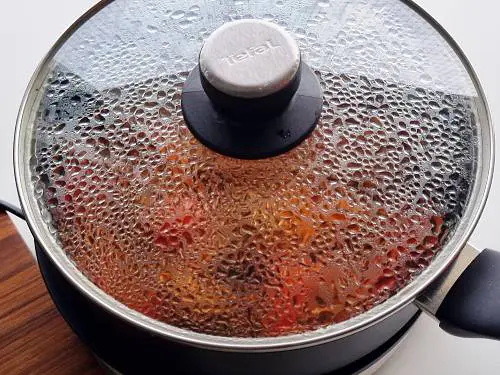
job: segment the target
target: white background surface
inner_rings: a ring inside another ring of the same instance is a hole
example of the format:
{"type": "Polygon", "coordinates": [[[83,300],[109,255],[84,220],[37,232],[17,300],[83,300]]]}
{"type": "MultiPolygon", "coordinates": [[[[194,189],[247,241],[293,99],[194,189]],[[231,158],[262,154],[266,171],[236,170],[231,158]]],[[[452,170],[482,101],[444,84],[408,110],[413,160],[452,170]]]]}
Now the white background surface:
{"type": "MultiPolygon", "coordinates": [[[[1,117],[0,128],[0,198],[17,203],[12,164],[12,147],[15,119],[25,88],[38,63],[55,41],[76,18],[97,1],[93,0],[47,0],[43,1],[23,0],[10,1],[2,0],[2,10],[0,14],[0,108],[1,117]]],[[[500,342],[475,339],[459,339],[442,332],[434,321],[424,315],[418,322],[407,340],[396,354],[377,374],[382,375],[439,375],[500,374],[500,342]]],[[[416,0],[423,7],[441,23],[456,40],[469,58],[482,83],[489,101],[496,132],[500,133],[500,19],[500,3],[495,0],[416,0]]],[[[488,247],[500,250],[500,238],[498,231],[497,213],[500,206],[500,166],[496,174],[487,208],[472,239],[472,244],[480,248],[488,247]]],[[[17,220],[18,227],[31,247],[32,241],[25,225],[17,220]]],[[[497,144],[497,155],[500,155],[500,140],[497,144]]]]}

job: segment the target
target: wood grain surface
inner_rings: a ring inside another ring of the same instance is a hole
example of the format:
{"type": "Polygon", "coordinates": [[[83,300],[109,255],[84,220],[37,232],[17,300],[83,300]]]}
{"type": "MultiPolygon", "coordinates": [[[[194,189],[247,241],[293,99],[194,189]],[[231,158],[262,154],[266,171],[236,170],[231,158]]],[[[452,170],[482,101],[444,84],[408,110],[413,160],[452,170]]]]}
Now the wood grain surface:
{"type": "Polygon", "coordinates": [[[77,375],[102,375],[103,372],[90,352],[73,333],[59,314],[49,296],[37,266],[29,251],[10,220],[6,214],[0,213],[0,375],[34,374],[77,375]]]}

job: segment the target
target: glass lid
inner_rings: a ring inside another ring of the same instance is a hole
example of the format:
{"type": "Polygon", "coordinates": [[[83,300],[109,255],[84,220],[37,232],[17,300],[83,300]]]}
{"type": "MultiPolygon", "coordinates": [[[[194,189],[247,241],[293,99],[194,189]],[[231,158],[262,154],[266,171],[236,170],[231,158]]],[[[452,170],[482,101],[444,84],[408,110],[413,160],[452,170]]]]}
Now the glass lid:
{"type": "Polygon", "coordinates": [[[118,0],[101,3],[65,36],[38,71],[27,97],[17,134],[18,181],[27,198],[22,201],[38,240],[67,276],[96,300],[129,320],[182,339],[203,342],[203,335],[238,338],[275,338],[315,331],[318,335],[335,334],[360,325],[408,302],[452,257],[471,232],[483,201],[490,159],[490,129],[483,95],[465,59],[443,31],[411,4],[399,0],[217,1],[118,0]]]}

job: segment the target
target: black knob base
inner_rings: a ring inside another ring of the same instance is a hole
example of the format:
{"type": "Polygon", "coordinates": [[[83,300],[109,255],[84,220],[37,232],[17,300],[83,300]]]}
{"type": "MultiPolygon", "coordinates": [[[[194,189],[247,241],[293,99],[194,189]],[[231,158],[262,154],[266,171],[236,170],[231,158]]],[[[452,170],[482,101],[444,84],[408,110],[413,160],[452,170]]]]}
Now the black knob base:
{"type": "Polygon", "coordinates": [[[279,113],[268,116],[236,116],[226,113],[213,104],[203,87],[198,66],[191,72],[186,81],[182,95],[182,108],[185,121],[192,134],[203,144],[216,152],[226,156],[242,159],[261,159],[280,155],[294,148],[307,138],[315,128],[320,117],[322,109],[322,90],[316,75],[306,64],[302,64],[301,71],[300,83],[295,94],[286,108],[279,113]]]}

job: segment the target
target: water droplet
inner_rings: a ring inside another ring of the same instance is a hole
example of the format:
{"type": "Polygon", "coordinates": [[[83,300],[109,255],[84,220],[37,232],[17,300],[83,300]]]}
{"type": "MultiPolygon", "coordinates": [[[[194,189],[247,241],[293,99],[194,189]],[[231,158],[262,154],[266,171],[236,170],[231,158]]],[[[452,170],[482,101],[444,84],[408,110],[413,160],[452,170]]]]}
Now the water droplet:
{"type": "Polygon", "coordinates": [[[74,105],[79,105],[82,101],[81,97],[78,95],[73,95],[75,96],[71,97],[71,104],[74,105]]]}
{"type": "Polygon", "coordinates": [[[120,89],[118,88],[114,88],[109,91],[109,93],[110,97],[115,98],[115,99],[120,98],[122,94],[120,89]]]}
{"type": "Polygon", "coordinates": [[[184,29],[190,26],[193,23],[190,20],[186,19],[185,20],[181,20],[179,23],[179,26],[183,29],[184,29]]]}
{"type": "Polygon", "coordinates": [[[431,76],[427,74],[422,74],[420,77],[420,81],[425,84],[431,83],[433,80],[431,76]]]}
{"type": "Polygon", "coordinates": [[[185,16],[185,12],[180,10],[173,12],[170,17],[175,20],[178,20],[184,17],[185,16]]]}
{"type": "Polygon", "coordinates": [[[54,128],[54,130],[56,133],[60,133],[65,129],[66,125],[65,123],[62,123],[58,125],[54,128]]]}
{"type": "Polygon", "coordinates": [[[147,29],[148,32],[154,34],[152,33],[157,33],[158,31],[158,27],[157,27],[153,25],[149,25],[148,24],[147,29]]]}

